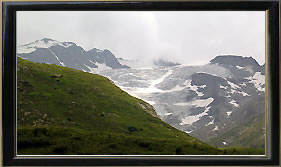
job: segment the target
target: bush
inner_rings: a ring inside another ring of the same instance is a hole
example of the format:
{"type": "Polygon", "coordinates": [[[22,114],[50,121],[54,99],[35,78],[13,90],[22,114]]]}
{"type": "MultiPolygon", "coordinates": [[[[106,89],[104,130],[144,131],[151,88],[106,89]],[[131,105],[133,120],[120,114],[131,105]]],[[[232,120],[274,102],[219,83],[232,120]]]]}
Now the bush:
{"type": "Polygon", "coordinates": [[[143,147],[149,147],[150,143],[138,142],[138,146],[143,147]]]}
{"type": "Polygon", "coordinates": [[[72,138],[75,140],[79,140],[78,141],[82,138],[76,136],[72,138]]]}
{"type": "Polygon", "coordinates": [[[197,148],[197,144],[193,144],[193,147],[196,148],[197,148]]]}
{"type": "Polygon", "coordinates": [[[47,138],[42,137],[38,138],[26,138],[24,139],[20,138],[18,139],[18,143],[17,143],[19,148],[37,147],[41,147],[43,146],[50,145],[49,139],[47,138]]]}
{"type": "Polygon", "coordinates": [[[62,154],[66,153],[67,149],[67,146],[65,145],[58,145],[53,148],[53,152],[57,154],[62,154]]]}
{"type": "Polygon", "coordinates": [[[45,128],[35,128],[33,131],[34,136],[39,136],[41,134],[46,135],[47,133],[47,129],[45,128]]]}
{"type": "Polygon", "coordinates": [[[117,145],[115,144],[110,144],[109,147],[113,149],[116,149],[117,147],[117,145]]]}
{"type": "Polygon", "coordinates": [[[179,154],[183,154],[183,149],[181,147],[177,147],[176,150],[176,154],[178,155],[179,154]]]}
{"type": "Polygon", "coordinates": [[[133,127],[128,127],[128,130],[131,132],[137,131],[137,128],[133,127]]]}

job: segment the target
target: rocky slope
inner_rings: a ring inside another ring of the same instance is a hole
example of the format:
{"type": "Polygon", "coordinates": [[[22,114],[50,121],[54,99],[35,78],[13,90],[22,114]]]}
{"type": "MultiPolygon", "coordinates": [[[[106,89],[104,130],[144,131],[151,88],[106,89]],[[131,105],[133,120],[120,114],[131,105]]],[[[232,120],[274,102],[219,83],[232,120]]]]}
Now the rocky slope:
{"type": "Polygon", "coordinates": [[[264,147],[264,129],[265,101],[265,65],[259,65],[254,58],[231,55],[220,55],[211,60],[209,64],[198,66],[189,66],[181,65],[164,60],[155,61],[153,68],[130,68],[127,66],[138,67],[138,60],[125,60],[121,58],[116,59],[114,55],[108,50],[103,51],[96,49],[85,51],[80,47],[73,43],[65,42],[58,42],[54,40],[44,39],[30,44],[18,47],[17,54],[18,56],[35,62],[55,64],[93,73],[97,73],[107,77],[111,80],[119,87],[131,95],[139,98],[151,104],[155,109],[160,118],[172,126],[206,142],[218,146],[230,146],[234,145],[238,146],[264,147]],[[257,135],[259,139],[251,145],[244,142],[236,142],[242,139],[236,137],[246,133],[249,136],[257,135]],[[119,62],[129,65],[121,65],[119,62]],[[257,131],[261,132],[256,134],[257,131]]]}
{"type": "Polygon", "coordinates": [[[39,40],[25,45],[17,46],[17,56],[22,57],[20,58],[31,60],[29,61],[50,64],[55,64],[61,66],[68,67],[88,72],[95,72],[101,70],[109,69],[130,68],[127,66],[121,65],[112,53],[108,50],[100,50],[96,48],[86,51],[81,47],[72,42],[61,42],[47,38],[43,38],[45,39],[39,40]]]}
{"type": "MultiPolygon", "coordinates": [[[[264,120],[265,110],[265,71],[264,66],[260,66],[253,58],[246,58],[239,56],[228,56],[219,56],[211,60],[209,64],[200,66],[188,66],[160,67],[149,69],[136,69],[105,71],[101,71],[100,74],[108,77],[115,82],[115,84],[132,95],[143,99],[154,106],[161,119],[173,126],[185,132],[206,142],[210,142],[212,138],[216,138],[232,129],[247,123],[252,119],[256,119],[260,121],[264,120]]],[[[260,130],[259,136],[262,140],[252,145],[263,146],[264,142],[264,124],[259,124],[263,125],[256,128],[260,130]]],[[[226,139],[217,140],[211,143],[217,146],[231,145],[234,141],[226,139]]],[[[236,133],[228,137],[238,136],[236,133]]],[[[238,146],[247,146],[243,144],[238,146]]]]}

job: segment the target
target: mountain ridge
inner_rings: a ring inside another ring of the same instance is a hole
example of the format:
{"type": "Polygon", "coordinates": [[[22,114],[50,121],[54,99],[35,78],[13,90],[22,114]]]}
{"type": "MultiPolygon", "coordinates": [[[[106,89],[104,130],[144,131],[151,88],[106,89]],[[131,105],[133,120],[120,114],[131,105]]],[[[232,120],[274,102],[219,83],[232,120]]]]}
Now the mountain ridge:
{"type": "MultiPolygon", "coordinates": [[[[256,116],[258,120],[265,120],[258,113],[265,113],[264,106],[265,98],[265,78],[264,73],[260,72],[260,68],[255,68],[251,65],[245,65],[245,67],[236,66],[236,64],[231,65],[227,64],[209,63],[209,64],[198,66],[183,66],[165,67],[141,70],[135,69],[129,69],[125,71],[101,71],[101,75],[106,76],[115,82],[115,84],[132,95],[142,99],[153,105],[161,119],[173,126],[205,142],[218,146],[223,146],[221,141],[218,143],[211,142],[212,138],[218,137],[227,131],[246,123],[248,119],[254,119],[256,116]],[[256,96],[257,103],[259,107],[255,107],[248,104],[252,104],[256,96]],[[244,114],[245,113],[253,113],[251,114],[244,114]]],[[[259,126],[261,139],[265,137],[261,126],[259,126]]],[[[259,147],[264,145],[261,143],[254,144],[259,147]]],[[[229,145],[231,145],[231,140],[227,140],[229,145]]],[[[240,60],[245,58],[237,56],[240,60]]],[[[263,142],[261,140],[256,142],[263,142]]]]}
{"type": "Polygon", "coordinates": [[[113,53],[108,50],[102,50],[95,48],[86,51],[81,47],[72,42],[61,42],[48,38],[44,38],[36,41],[25,45],[21,45],[17,47],[17,56],[21,57],[21,58],[30,60],[34,62],[44,63],[51,64],[55,64],[61,66],[65,66],[76,69],[88,72],[98,71],[98,67],[100,71],[106,68],[109,69],[130,68],[128,66],[120,64],[116,58],[113,53]]]}
{"type": "MultiPolygon", "coordinates": [[[[108,50],[100,50],[95,48],[87,52],[78,48],[73,52],[84,52],[83,57],[76,61],[83,66],[77,66],[67,63],[69,57],[61,62],[68,67],[105,76],[111,80],[119,87],[133,96],[140,98],[153,105],[161,119],[173,126],[205,142],[218,146],[225,146],[221,144],[226,141],[219,136],[225,136],[227,141],[228,145],[232,145],[230,138],[237,135],[230,136],[224,135],[230,131],[237,132],[236,127],[245,128],[248,120],[257,120],[261,122],[264,118],[260,113],[265,111],[263,109],[265,93],[265,64],[260,66],[254,58],[231,55],[219,55],[212,59],[209,64],[197,66],[187,66],[181,65],[177,66],[160,66],[144,69],[139,68],[128,68],[128,66],[122,66],[119,62],[130,64],[134,67],[136,61],[117,58],[108,50]],[[255,107],[246,107],[248,101],[251,105],[256,96],[259,108],[255,107]],[[123,70],[111,70],[110,66],[123,70]],[[244,112],[253,114],[246,114],[244,117],[244,112]]],[[[66,43],[57,48],[51,48],[54,54],[58,54],[61,47],[72,47],[66,43]]],[[[46,63],[45,54],[38,54],[34,57],[40,58],[40,62],[46,63]]],[[[256,146],[263,146],[262,140],[258,140],[256,146]]],[[[48,52],[50,55],[50,50],[43,49],[40,53],[48,52]]],[[[73,57],[76,54],[65,52],[73,57]]],[[[60,62],[56,62],[57,65],[63,66],[60,62]]],[[[33,56],[32,54],[25,55],[28,60],[28,56],[33,56]]],[[[264,138],[263,133],[260,133],[260,137],[264,138]]],[[[260,132],[262,132],[262,126],[259,126],[260,132]]],[[[53,61],[57,58],[52,55],[53,61]]],[[[245,143],[241,142],[243,148],[245,143]]],[[[256,130],[254,128],[250,133],[256,130]]]]}
{"type": "Polygon", "coordinates": [[[252,57],[247,57],[232,55],[219,55],[220,56],[216,56],[214,59],[210,60],[210,63],[214,63],[213,64],[217,63],[223,65],[229,65],[238,66],[240,69],[244,67],[251,66],[256,71],[260,71],[262,70],[262,66],[252,57]]]}
{"type": "Polygon", "coordinates": [[[98,75],[87,73],[69,68],[53,65],[34,63],[18,58],[18,118],[17,116],[18,124],[18,154],[21,155],[86,155],[108,155],[117,154],[121,155],[128,154],[144,155],[149,154],[159,155],[164,154],[213,154],[249,154],[262,154],[261,150],[237,149],[229,149],[225,150],[216,148],[208,145],[176,129],[165,123],[156,117],[153,107],[141,100],[130,96],[110,82],[107,78],[98,75]]]}

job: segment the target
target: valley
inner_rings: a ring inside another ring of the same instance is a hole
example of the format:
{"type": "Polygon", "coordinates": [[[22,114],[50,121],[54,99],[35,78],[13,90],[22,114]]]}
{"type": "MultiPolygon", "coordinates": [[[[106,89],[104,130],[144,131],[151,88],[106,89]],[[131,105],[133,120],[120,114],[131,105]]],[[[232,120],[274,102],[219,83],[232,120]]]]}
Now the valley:
{"type": "MultiPolygon", "coordinates": [[[[261,67],[258,71],[250,71],[244,68],[252,68],[250,64],[243,68],[238,68],[233,65],[225,66],[220,64],[210,63],[210,64],[199,66],[185,66],[163,67],[158,67],[151,69],[133,69],[105,70],[98,73],[114,81],[116,85],[133,96],[140,98],[153,105],[161,119],[168,123],[174,127],[183,131],[199,139],[208,143],[212,138],[220,136],[232,128],[245,124],[248,120],[257,119],[264,122],[265,100],[264,88],[265,89],[263,70],[261,67]]],[[[231,145],[233,141],[225,139],[215,143],[211,143],[218,146],[231,145]]],[[[263,140],[265,131],[259,135],[261,138],[258,145],[262,146],[264,142],[263,140]]],[[[251,128],[264,129],[264,124],[259,124],[260,126],[251,128]]]]}
{"type": "Polygon", "coordinates": [[[219,149],[209,145],[187,134],[172,127],[158,118],[152,106],[141,100],[133,97],[121,90],[113,84],[108,79],[98,75],[55,65],[33,63],[29,61],[18,58],[18,82],[17,87],[18,91],[17,134],[17,154],[20,155],[191,155],[246,154],[263,155],[263,149],[235,148],[224,148],[219,149]]]}
{"type": "MultiPolygon", "coordinates": [[[[52,101],[52,111],[62,110],[67,116],[67,110],[71,110],[71,114],[75,113],[73,107],[76,106],[79,108],[84,107],[83,111],[94,109],[89,107],[93,102],[86,103],[79,101],[72,101],[71,97],[79,90],[96,84],[95,82],[79,85],[82,76],[89,77],[98,74],[106,77],[117,86],[116,90],[120,88],[125,93],[142,100],[138,102],[140,107],[144,109],[149,108],[146,112],[151,114],[160,121],[165,121],[170,128],[181,130],[183,135],[191,136],[196,138],[215,147],[242,147],[264,149],[265,137],[265,66],[258,64],[254,58],[230,55],[215,56],[208,64],[195,66],[190,66],[182,65],[164,60],[159,61],[149,68],[144,68],[138,65],[138,60],[132,60],[118,59],[108,50],[92,49],[87,51],[73,43],[67,42],[62,43],[51,39],[43,39],[23,46],[19,46],[17,53],[18,57],[42,64],[33,66],[42,66],[42,70],[46,67],[55,69],[51,72],[56,74],[55,70],[72,72],[77,73],[77,77],[69,78],[68,82],[63,82],[59,79],[55,83],[64,87],[66,83],[77,82],[77,88],[75,92],[70,86],[67,91],[74,93],[65,95],[66,87],[63,91],[54,85],[43,94],[41,88],[25,94],[22,98],[25,98],[32,94],[44,97],[56,97],[63,100],[69,96],[70,106],[61,107],[60,103],[52,101]],[[52,93],[48,92],[51,90],[57,92],[52,93]]],[[[101,93],[94,97],[88,95],[91,91],[87,89],[79,93],[78,99],[85,99],[99,102],[101,106],[112,106],[110,101],[106,102],[109,96],[105,96],[101,93]]],[[[32,131],[29,126],[33,126],[33,124],[25,120],[21,120],[25,131],[32,131]]],[[[75,125],[76,128],[88,129],[93,126],[80,124],[75,125]]],[[[101,110],[102,114],[112,110],[112,108],[97,109],[95,104],[94,110],[101,110]]],[[[114,114],[108,114],[112,117],[108,121],[108,125],[114,123],[114,114]]],[[[27,74],[20,72],[19,78],[22,75],[29,78],[30,70],[27,74]]],[[[96,117],[86,112],[87,119],[96,117]]],[[[64,121],[65,126],[68,127],[71,121],[64,121]]],[[[117,101],[121,94],[115,94],[114,97],[117,101]]],[[[154,133],[150,132],[146,137],[152,137],[154,133]]],[[[122,131],[130,126],[127,122],[122,131]]],[[[25,78],[20,85],[25,86],[25,78]]],[[[118,104],[119,102],[113,100],[112,104],[118,104]]],[[[49,84],[50,77],[44,82],[49,84]]],[[[41,75],[37,71],[33,76],[41,75]]],[[[99,87],[96,87],[95,92],[99,92],[99,87]]],[[[131,101],[124,106],[131,106],[131,101]]],[[[35,80],[28,82],[36,84],[35,80]]],[[[108,128],[105,126],[101,126],[101,129],[108,128]]],[[[100,122],[95,119],[89,121],[100,122]]],[[[58,115],[54,113],[53,119],[58,115]]],[[[19,62],[26,61],[19,59],[19,62]]],[[[55,129],[50,131],[55,133],[55,129]]],[[[123,108],[124,112],[128,110],[123,108]]],[[[113,128],[110,125],[108,129],[113,128]]],[[[36,120],[40,125],[40,121],[36,120]]]]}

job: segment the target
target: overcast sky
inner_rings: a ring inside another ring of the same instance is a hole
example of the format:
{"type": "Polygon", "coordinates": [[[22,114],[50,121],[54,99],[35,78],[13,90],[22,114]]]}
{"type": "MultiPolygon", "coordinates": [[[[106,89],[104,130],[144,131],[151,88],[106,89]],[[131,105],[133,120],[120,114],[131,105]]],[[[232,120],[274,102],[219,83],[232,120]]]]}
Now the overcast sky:
{"type": "Polygon", "coordinates": [[[260,64],[264,64],[265,60],[265,11],[207,11],[209,12],[193,11],[153,12],[141,11],[134,12],[122,11],[107,11],[85,12],[73,11],[69,12],[63,11],[58,12],[52,11],[22,11],[17,13],[17,45],[29,43],[42,38],[49,38],[64,42],[69,41],[74,42],[86,50],[89,50],[93,48],[106,49],[110,50],[117,57],[121,57],[127,59],[136,59],[153,60],[159,58],[163,58],[183,64],[194,65],[203,64],[207,63],[216,56],[228,54],[246,56],[255,58],[260,64]]]}

